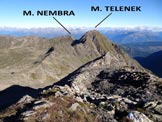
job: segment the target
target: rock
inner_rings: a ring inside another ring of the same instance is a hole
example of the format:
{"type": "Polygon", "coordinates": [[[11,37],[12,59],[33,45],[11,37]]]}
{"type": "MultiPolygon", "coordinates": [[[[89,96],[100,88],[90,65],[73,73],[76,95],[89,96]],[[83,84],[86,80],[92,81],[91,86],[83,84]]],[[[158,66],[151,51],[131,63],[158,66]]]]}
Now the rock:
{"type": "Polygon", "coordinates": [[[126,103],[122,101],[123,102],[119,102],[116,107],[116,109],[121,110],[119,111],[124,111],[128,110],[129,106],[130,105],[126,103]]]}
{"type": "Polygon", "coordinates": [[[82,102],[83,104],[83,99],[82,98],[77,96],[75,99],[77,100],[75,101],[82,102]]]}
{"type": "Polygon", "coordinates": [[[162,115],[162,103],[160,104],[161,103],[157,104],[157,105],[154,109],[155,111],[161,115],[162,115]]]}
{"type": "Polygon", "coordinates": [[[87,102],[87,97],[89,97],[85,94],[82,94],[81,96],[84,102],[87,102]]]}
{"type": "Polygon", "coordinates": [[[46,90],[44,90],[43,89],[42,94],[44,94],[48,91],[46,90]]]}
{"type": "Polygon", "coordinates": [[[29,111],[26,111],[22,113],[21,112],[20,120],[24,120],[23,121],[30,119],[28,118],[36,114],[36,112],[32,110],[27,110],[29,111]]]}
{"type": "Polygon", "coordinates": [[[24,116],[29,117],[27,116],[31,116],[37,113],[32,110],[28,110],[30,111],[27,111],[21,114],[24,116]]]}
{"type": "Polygon", "coordinates": [[[97,109],[97,114],[96,119],[100,122],[119,122],[114,118],[114,114],[110,113],[112,112],[102,111],[100,108],[98,111],[97,109]]]}
{"type": "Polygon", "coordinates": [[[48,108],[52,106],[54,104],[48,101],[42,100],[38,100],[40,101],[36,101],[34,104],[33,110],[34,109],[35,110],[39,110],[37,109],[44,108],[42,109],[47,108],[48,108]]]}
{"type": "Polygon", "coordinates": [[[127,115],[127,119],[132,120],[134,122],[154,122],[151,120],[146,116],[144,114],[137,111],[132,111],[128,113],[130,114],[127,115]]]}
{"type": "Polygon", "coordinates": [[[77,107],[81,106],[77,103],[75,103],[71,105],[70,110],[75,111],[76,111],[77,107]]]}
{"type": "Polygon", "coordinates": [[[144,105],[144,107],[148,112],[149,114],[155,122],[162,122],[162,102],[160,101],[152,101],[154,102],[149,102],[144,105]]]}
{"type": "Polygon", "coordinates": [[[68,94],[72,95],[73,93],[71,89],[68,85],[66,85],[62,88],[66,89],[64,91],[68,92],[68,94]]]}
{"type": "Polygon", "coordinates": [[[152,119],[156,122],[162,122],[162,116],[161,115],[153,114],[152,115],[152,119]]]}
{"type": "Polygon", "coordinates": [[[27,104],[25,103],[30,103],[34,100],[31,96],[27,95],[23,96],[18,102],[20,105],[20,103],[27,104]]]}
{"type": "MultiPolygon", "coordinates": [[[[51,107],[51,106],[54,104],[46,100],[40,99],[42,100],[36,101],[35,101],[32,108],[29,109],[31,110],[27,110],[21,113],[19,120],[27,121],[25,120],[27,120],[32,116],[36,115],[39,111],[39,109],[43,109],[51,107]]],[[[42,113],[40,116],[40,118],[43,120],[47,120],[45,119],[49,118],[50,114],[48,113],[42,113]]]]}
{"type": "Polygon", "coordinates": [[[59,91],[58,90],[55,94],[55,97],[59,97],[64,95],[59,91]]]}
{"type": "Polygon", "coordinates": [[[39,116],[41,116],[41,120],[48,120],[46,119],[50,118],[50,114],[48,113],[43,113],[39,116]]]}
{"type": "Polygon", "coordinates": [[[152,101],[154,102],[149,102],[145,103],[144,108],[147,108],[148,109],[156,107],[156,106],[158,102],[156,101],[157,102],[152,101]]]}
{"type": "Polygon", "coordinates": [[[58,115],[63,117],[63,112],[64,111],[60,110],[58,111],[58,115]]]}
{"type": "Polygon", "coordinates": [[[122,101],[127,104],[132,104],[136,105],[138,103],[136,102],[135,102],[127,98],[122,97],[122,101]]]}

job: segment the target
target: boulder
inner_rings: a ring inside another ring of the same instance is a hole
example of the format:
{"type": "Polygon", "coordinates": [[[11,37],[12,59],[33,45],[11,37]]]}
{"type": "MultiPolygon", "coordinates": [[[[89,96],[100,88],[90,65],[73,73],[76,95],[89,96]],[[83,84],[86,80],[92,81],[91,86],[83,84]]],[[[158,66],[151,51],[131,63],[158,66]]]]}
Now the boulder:
{"type": "Polygon", "coordinates": [[[132,122],[154,122],[147,117],[147,116],[140,112],[136,111],[132,111],[128,113],[130,114],[127,115],[127,119],[132,120],[132,122]]]}
{"type": "Polygon", "coordinates": [[[24,103],[22,104],[30,103],[34,100],[31,96],[27,95],[23,96],[18,102],[19,104],[24,103]]]}
{"type": "Polygon", "coordinates": [[[71,105],[70,110],[75,111],[76,111],[76,110],[80,105],[77,103],[75,103],[71,105]]]}
{"type": "Polygon", "coordinates": [[[41,100],[34,102],[33,110],[37,110],[41,108],[43,108],[43,109],[51,107],[51,106],[54,104],[50,102],[45,100],[41,100]]]}

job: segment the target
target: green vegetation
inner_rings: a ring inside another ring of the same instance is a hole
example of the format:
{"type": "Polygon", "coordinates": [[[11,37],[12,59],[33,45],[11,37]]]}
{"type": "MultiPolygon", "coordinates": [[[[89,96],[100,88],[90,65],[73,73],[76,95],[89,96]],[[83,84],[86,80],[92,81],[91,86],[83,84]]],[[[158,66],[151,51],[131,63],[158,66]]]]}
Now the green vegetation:
{"type": "Polygon", "coordinates": [[[141,108],[137,107],[137,111],[138,111],[144,114],[147,114],[147,111],[143,108],[141,108]]]}
{"type": "Polygon", "coordinates": [[[41,94],[44,96],[49,96],[54,94],[61,89],[57,88],[53,88],[48,90],[47,90],[41,94]]]}
{"type": "Polygon", "coordinates": [[[95,117],[91,114],[87,112],[87,110],[89,108],[85,108],[89,106],[85,105],[83,107],[83,103],[82,106],[78,107],[76,111],[72,111],[70,108],[71,105],[77,102],[72,98],[70,97],[64,97],[62,98],[57,98],[53,99],[53,102],[57,103],[55,107],[55,105],[49,110],[51,114],[51,118],[49,119],[54,120],[56,120],[56,122],[61,122],[59,121],[64,120],[66,122],[71,122],[69,121],[76,122],[74,121],[85,122],[93,122],[95,117]]]}
{"type": "Polygon", "coordinates": [[[37,78],[35,73],[31,73],[31,76],[32,80],[36,80],[37,78]]]}

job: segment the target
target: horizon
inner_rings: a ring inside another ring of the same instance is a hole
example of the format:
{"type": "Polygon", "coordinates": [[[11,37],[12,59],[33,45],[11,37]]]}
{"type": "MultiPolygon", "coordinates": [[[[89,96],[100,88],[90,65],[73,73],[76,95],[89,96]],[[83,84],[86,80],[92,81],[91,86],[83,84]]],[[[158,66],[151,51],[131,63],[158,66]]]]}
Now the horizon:
{"type": "Polygon", "coordinates": [[[34,36],[42,38],[53,38],[63,36],[71,36],[75,38],[75,39],[79,39],[80,38],[87,32],[95,30],[98,31],[104,35],[111,40],[115,42],[114,37],[116,37],[118,35],[123,35],[123,37],[126,33],[128,34],[133,32],[134,34],[138,34],[139,32],[144,35],[142,36],[145,38],[151,38],[155,36],[155,37],[162,38],[162,28],[158,27],[142,27],[143,26],[139,27],[104,27],[100,27],[96,29],[97,28],[91,27],[69,27],[68,30],[69,30],[71,34],[67,33],[63,28],[59,27],[55,27],[37,28],[21,28],[15,27],[17,28],[11,27],[0,27],[0,36],[4,36],[19,37],[34,36]]]}
{"type": "MultiPolygon", "coordinates": [[[[121,29],[119,28],[124,29],[134,29],[138,28],[143,29],[162,29],[162,27],[156,26],[118,26],[112,27],[108,26],[100,27],[96,28],[92,26],[66,26],[66,28],[70,28],[74,29],[72,28],[76,29],[77,28],[81,29],[84,28],[82,29],[86,28],[99,29],[106,29],[104,28],[108,29],[106,28],[115,29],[121,29]]],[[[1,30],[3,27],[4,29],[7,28],[11,28],[15,29],[13,28],[18,29],[37,29],[41,28],[42,29],[53,28],[57,28],[64,29],[60,26],[50,27],[52,26],[43,27],[39,26],[41,27],[23,27],[9,26],[0,26],[1,30]]]]}

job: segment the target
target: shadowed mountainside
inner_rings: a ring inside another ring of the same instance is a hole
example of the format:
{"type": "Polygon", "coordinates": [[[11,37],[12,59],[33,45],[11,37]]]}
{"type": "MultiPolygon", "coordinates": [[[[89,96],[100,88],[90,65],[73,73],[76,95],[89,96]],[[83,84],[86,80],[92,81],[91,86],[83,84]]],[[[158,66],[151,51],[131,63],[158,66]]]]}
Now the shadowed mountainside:
{"type": "Polygon", "coordinates": [[[161,66],[162,62],[162,51],[158,51],[160,52],[156,52],[144,58],[140,57],[136,57],[135,59],[144,67],[148,69],[154,73],[156,75],[160,77],[162,77],[162,69],[161,71],[162,67],[162,64],[161,66]]]}
{"type": "Polygon", "coordinates": [[[13,86],[12,86],[0,92],[0,102],[1,100],[0,105],[0,110],[1,110],[12,105],[13,104],[14,104],[20,100],[23,96],[28,95],[33,97],[34,99],[37,95],[38,97],[39,90],[33,89],[29,87],[24,87],[16,85],[15,85],[13,86]]]}

